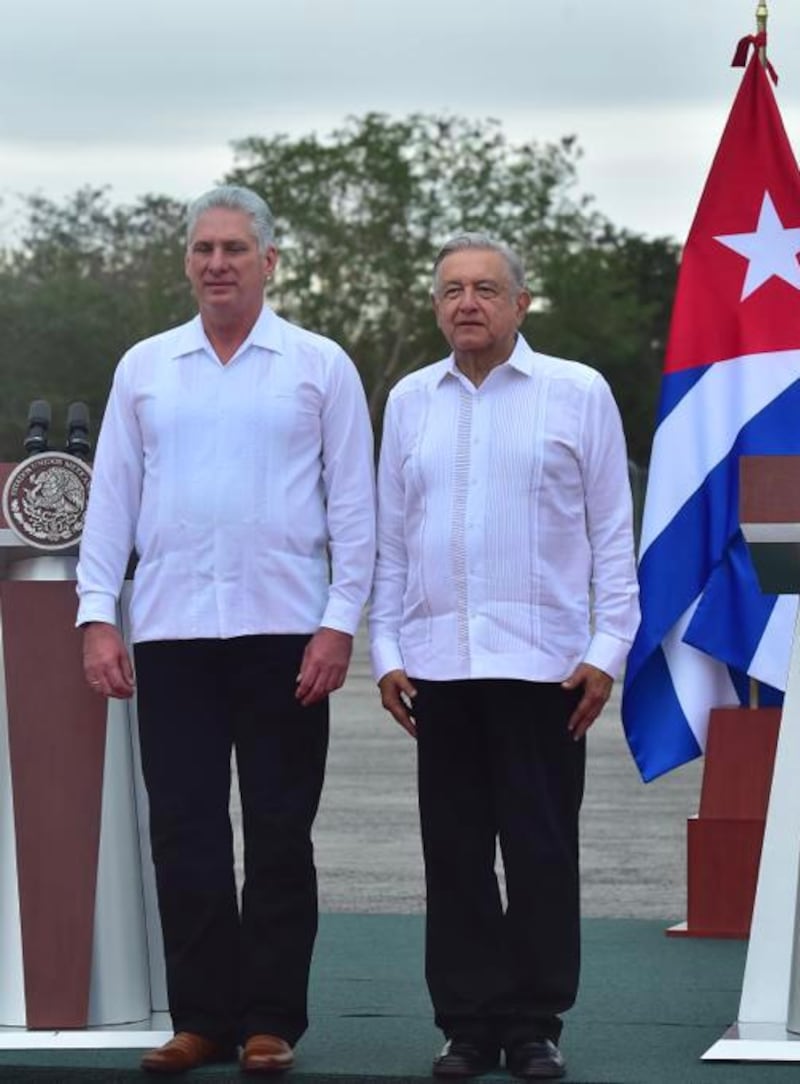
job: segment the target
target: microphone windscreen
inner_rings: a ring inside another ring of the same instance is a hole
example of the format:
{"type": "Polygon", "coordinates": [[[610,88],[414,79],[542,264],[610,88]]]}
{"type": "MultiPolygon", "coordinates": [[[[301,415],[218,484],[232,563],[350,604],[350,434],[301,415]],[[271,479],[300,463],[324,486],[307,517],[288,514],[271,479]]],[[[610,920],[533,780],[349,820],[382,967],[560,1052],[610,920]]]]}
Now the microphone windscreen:
{"type": "Polygon", "coordinates": [[[38,425],[45,427],[49,427],[51,420],[51,406],[46,400],[38,399],[31,402],[28,413],[28,423],[38,425]]]}
{"type": "Polygon", "coordinates": [[[72,402],[68,407],[67,416],[67,426],[70,428],[76,427],[89,430],[89,413],[88,406],[83,402],[72,402]]]}

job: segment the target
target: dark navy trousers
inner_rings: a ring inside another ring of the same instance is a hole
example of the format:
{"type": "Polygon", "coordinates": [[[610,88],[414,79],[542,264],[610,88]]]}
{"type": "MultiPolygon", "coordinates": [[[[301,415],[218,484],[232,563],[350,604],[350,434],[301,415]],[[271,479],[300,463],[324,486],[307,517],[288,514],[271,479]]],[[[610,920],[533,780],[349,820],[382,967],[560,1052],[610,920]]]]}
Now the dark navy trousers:
{"type": "Polygon", "coordinates": [[[437,1024],[447,1034],[508,1045],[531,1038],[558,1038],[561,1028],[560,1014],[572,1005],[577,993],[580,959],[578,825],[585,776],[585,739],[575,742],[565,726],[582,693],[562,690],[560,685],[511,680],[428,681],[411,678],[418,691],[413,707],[418,733],[418,788],[427,895],[426,975],[437,1024]],[[505,875],[507,905],[503,898],[495,867],[498,849],[505,875]]]}
{"type": "Polygon", "coordinates": [[[294,698],[297,674],[308,636],[274,635],[220,639],[147,642],[135,645],[139,728],[144,778],[149,800],[150,832],[165,950],[169,1004],[175,1031],[189,1030],[223,1042],[241,1042],[251,1034],[273,1033],[294,1044],[306,1028],[308,976],[317,927],[317,890],[311,833],[323,782],[328,740],[328,701],[304,709],[294,698]],[[243,816],[245,878],[240,904],[235,886],[233,839],[229,813],[232,750],[235,754],[243,816]]]}

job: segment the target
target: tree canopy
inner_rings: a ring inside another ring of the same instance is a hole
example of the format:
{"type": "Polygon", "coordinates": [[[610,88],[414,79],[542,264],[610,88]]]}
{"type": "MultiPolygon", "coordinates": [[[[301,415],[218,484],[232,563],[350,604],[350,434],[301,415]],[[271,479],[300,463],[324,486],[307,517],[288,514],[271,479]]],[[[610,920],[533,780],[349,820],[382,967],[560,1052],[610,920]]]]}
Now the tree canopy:
{"type": "MultiPolygon", "coordinates": [[[[523,330],[536,349],[589,362],[606,374],[620,403],[632,457],[644,461],[649,453],[661,359],[677,266],[678,248],[669,238],[652,240],[615,228],[586,197],[576,196],[580,149],[572,136],[555,143],[510,144],[498,121],[417,115],[398,120],[371,112],[325,137],[253,137],[234,143],[234,164],[224,181],[249,186],[267,198],[276,214],[280,262],[270,301],[286,317],[338,340],[358,363],[377,427],[388,389],[402,374],[444,355],[447,349],[435,325],[429,298],[431,265],[436,251],[447,238],[464,230],[481,230],[509,243],[524,261],[534,302],[523,330]]],[[[128,206],[114,206],[106,190],[86,188],[59,204],[34,195],[27,200],[21,243],[0,255],[0,319],[5,333],[0,345],[0,456],[18,458],[28,401],[47,397],[58,412],[72,399],[86,399],[98,420],[117,358],[132,342],[187,318],[195,309],[183,276],[184,207],[167,196],[147,195],[128,206]]]]}
{"type": "Polygon", "coordinates": [[[27,198],[22,244],[0,256],[0,453],[6,461],[20,458],[28,405],[32,399],[47,398],[53,409],[53,447],[58,445],[69,401],[87,401],[95,422],[99,421],[117,359],[134,341],[190,317],[194,306],[183,276],[183,204],[163,196],[146,196],[129,207],[114,207],[106,190],[85,188],[59,204],[37,195],[27,198]]]}
{"type": "Polygon", "coordinates": [[[586,197],[575,197],[581,149],[572,136],[551,144],[510,144],[498,122],[415,115],[400,121],[369,113],[323,139],[252,138],[235,143],[235,167],[225,180],[251,187],[267,198],[276,213],[282,258],[273,296],[284,313],[342,342],[357,361],[368,391],[372,414],[377,423],[389,387],[403,374],[447,352],[433,320],[429,296],[433,256],[443,242],[458,231],[484,231],[517,250],[527,270],[534,303],[523,330],[536,348],[595,364],[609,378],[623,410],[632,456],[647,457],[678,250],[669,240],[650,241],[614,228],[586,197]]]}

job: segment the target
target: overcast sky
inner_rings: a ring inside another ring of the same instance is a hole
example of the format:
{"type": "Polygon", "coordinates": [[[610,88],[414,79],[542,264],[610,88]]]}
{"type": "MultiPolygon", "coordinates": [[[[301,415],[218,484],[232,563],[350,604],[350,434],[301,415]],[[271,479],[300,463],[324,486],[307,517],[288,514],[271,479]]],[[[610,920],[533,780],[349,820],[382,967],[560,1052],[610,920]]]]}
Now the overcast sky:
{"type": "MultiPolygon", "coordinates": [[[[729,66],[737,39],[755,30],[755,0],[247,0],[212,5],[205,0],[104,0],[0,0],[0,238],[13,238],[17,193],[40,192],[57,200],[84,184],[111,186],[112,198],[122,203],[150,191],[188,199],[213,185],[233,163],[230,141],[250,135],[328,133],[350,116],[376,110],[400,116],[416,111],[498,118],[512,141],[547,141],[575,133],[585,153],[580,172],[581,187],[618,226],[684,239],[742,72],[729,66]]],[[[770,55],[780,75],[777,97],[792,144],[800,150],[800,4],[795,0],[769,0],[770,55]]]]}

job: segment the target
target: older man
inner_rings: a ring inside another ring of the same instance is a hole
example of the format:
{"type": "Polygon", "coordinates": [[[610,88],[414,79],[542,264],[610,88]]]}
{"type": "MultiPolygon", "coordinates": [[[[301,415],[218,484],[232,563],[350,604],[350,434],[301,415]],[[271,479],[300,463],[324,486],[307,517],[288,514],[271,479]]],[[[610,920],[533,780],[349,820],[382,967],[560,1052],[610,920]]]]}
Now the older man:
{"type": "Polygon", "coordinates": [[[399,381],[387,403],[378,479],[378,556],[371,619],[373,665],[385,708],[418,740],[418,785],[427,892],[426,973],[437,1024],[449,1040],[432,1067],[438,1077],[469,1077],[496,1067],[502,1048],[509,1071],[521,1078],[561,1077],[560,1015],[576,997],[579,963],[578,819],[584,782],[585,734],[607,700],[638,623],[638,610],[626,451],[619,413],[604,378],[585,365],[537,354],[518,332],[530,302],[520,262],[508,248],[483,235],[467,234],[446,243],[434,265],[433,303],[439,326],[452,349],[450,356],[399,381]],[[494,871],[498,841],[506,875],[506,906],[494,871]]]}
{"type": "Polygon", "coordinates": [[[374,554],[374,495],[371,429],[363,389],[353,364],[335,343],[283,321],[264,305],[264,291],[277,263],[271,211],[260,197],[244,188],[222,187],[203,195],[190,207],[185,267],[200,310],[195,320],[134,345],[117,368],[100,435],[78,573],[86,678],[99,695],[128,698],[134,691],[134,670],[116,624],[116,606],[131,551],[138,556],[130,608],[141,746],[175,1038],[143,1058],[143,1069],[169,1073],[232,1057],[243,1042],[242,1067],[249,1072],[278,1072],[292,1066],[294,1045],[307,1027],[307,982],[317,923],[316,879],[310,833],[322,787],[328,736],[328,695],[344,682],[355,629],[371,583],[374,554]],[[238,910],[229,811],[231,750],[236,756],[243,815],[246,877],[238,910]]]}

